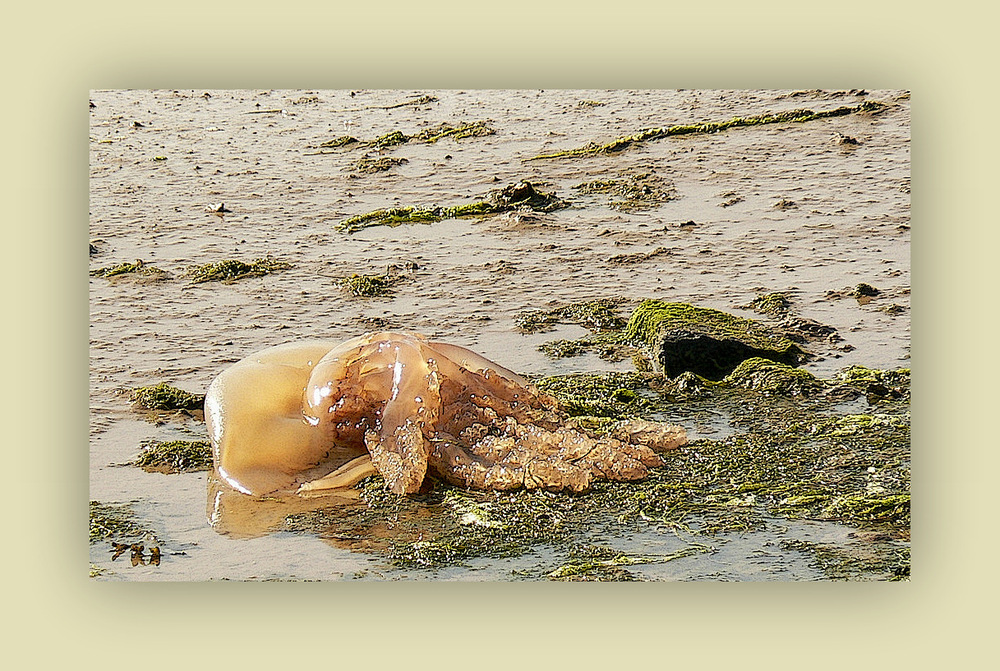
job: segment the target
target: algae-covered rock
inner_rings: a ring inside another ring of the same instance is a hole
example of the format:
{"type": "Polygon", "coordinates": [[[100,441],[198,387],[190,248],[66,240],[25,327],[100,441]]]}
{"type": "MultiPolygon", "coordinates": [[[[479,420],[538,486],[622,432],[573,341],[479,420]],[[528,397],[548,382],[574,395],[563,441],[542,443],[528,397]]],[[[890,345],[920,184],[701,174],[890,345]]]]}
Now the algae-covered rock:
{"type": "Polygon", "coordinates": [[[766,358],[754,357],[739,364],[736,369],[723,379],[726,383],[758,391],[791,396],[810,396],[824,389],[826,385],[807,371],[789,366],[766,358]]]}
{"type": "Polygon", "coordinates": [[[645,300],[634,311],[626,327],[627,336],[648,345],[655,363],[671,378],[685,372],[692,372],[714,381],[721,380],[745,360],[758,357],[797,367],[808,358],[807,353],[785,337],[778,335],[762,323],[737,317],[717,310],[655,300],[645,300]]]}

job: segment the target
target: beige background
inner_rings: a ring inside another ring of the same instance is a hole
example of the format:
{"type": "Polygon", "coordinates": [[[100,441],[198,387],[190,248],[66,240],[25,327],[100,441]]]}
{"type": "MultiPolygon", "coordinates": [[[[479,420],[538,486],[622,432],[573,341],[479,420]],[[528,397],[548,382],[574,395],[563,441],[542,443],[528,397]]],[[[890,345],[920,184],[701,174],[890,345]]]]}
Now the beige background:
{"type": "Polygon", "coordinates": [[[5,658],[35,666],[176,668],[179,664],[335,668],[354,666],[509,668],[643,666],[873,668],[918,663],[972,666],[993,640],[996,586],[995,495],[997,459],[986,431],[996,414],[996,361],[997,219],[990,205],[996,189],[995,23],[973,3],[842,2],[686,3],[679,9],[660,2],[496,2],[480,7],[468,2],[220,2],[62,3],[6,12],[10,39],[1,45],[5,73],[3,191],[6,382],[3,386],[6,467],[5,658]],[[913,92],[913,347],[914,551],[912,582],[905,584],[671,585],[99,584],[87,578],[86,540],[87,238],[87,98],[89,88],[321,87],[323,88],[525,87],[692,88],[910,88],[913,92]]]}

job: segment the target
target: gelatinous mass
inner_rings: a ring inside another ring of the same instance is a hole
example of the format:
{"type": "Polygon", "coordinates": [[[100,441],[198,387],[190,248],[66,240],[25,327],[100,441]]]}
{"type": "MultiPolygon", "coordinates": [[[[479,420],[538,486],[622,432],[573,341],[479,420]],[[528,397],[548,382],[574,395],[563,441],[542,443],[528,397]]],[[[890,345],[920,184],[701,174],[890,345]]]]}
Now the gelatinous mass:
{"type": "Polygon", "coordinates": [[[299,342],[273,347],[251,355],[221,373],[210,386],[204,404],[216,471],[223,480],[241,492],[257,495],[292,490],[300,493],[348,486],[377,471],[391,491],[400,494],[417,492],[428,474],[469,488],[505,490],[523,487],[580,492],[588,489],[593,479],[636,480],[646,477],[648,467],[662,465],[658,453],[686,444],[686,434],[681,427],[638,420],[621,423],[605,436],[592,435],[567,420],[556,399],[541,393],[523,378],[463,347],[430,340],[415,333],[374,332],[340,343],[329,341],[299,342]]]}

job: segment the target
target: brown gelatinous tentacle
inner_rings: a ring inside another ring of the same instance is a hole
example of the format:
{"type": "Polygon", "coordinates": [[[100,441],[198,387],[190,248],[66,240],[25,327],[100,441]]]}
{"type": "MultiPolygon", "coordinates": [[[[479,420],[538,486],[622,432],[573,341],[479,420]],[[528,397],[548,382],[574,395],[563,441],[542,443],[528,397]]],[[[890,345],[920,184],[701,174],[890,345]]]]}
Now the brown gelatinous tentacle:
{"type": "Polygon", "coordinates": [[[428,460],[428,467],[436,475],[453,484],[478,489],[486,489],[486,477],[492,465],[473,455],[452,436],[439,433],[432,442],[432,447],[428,460]]]}
{"type": "Polygon", "coordinates": [[[370,430],[365,436],[365,443],[371,457],[372,464],[383,478],[389,490],[397,494],[410,494],[419,491],[427,470],[427,461],[430,450],[421,430],[411,421],[407,420],[401,426],[395,427],[389,434],[385,430],[380,434],[370,430]]]}
{"type": "Polygon", "coordinates": [[[628,420],[615,427],[611,434],[624,442],[646,446],[657,452],[665,452],[687,445],[687,433],[682,427],[665,423],[640,420],[628,420]]]}
{"type": "Polygon", "coordinates": [[[512,371],[497,364],[474,352],[463,347],[437,341],[430,341],[426,344],[438,355],[443,355],[456,364],[469,371],[476,372],[490,370],[512,382],[519,387],[528,387],[528,382],[523,378],[512,371]]]}
{"type": "Polygon", "coordinates": [[[430,446],[424,434],[436,428],[441,405],[439,377],[435,363],[425,359],[419,340],[397,338],[376,343],[378,356],[369,356],[370,376],[378,376],[376,384],[387,399],[379,417],[375,422],[372,431],[365,433],[365,444],[371,455],[373,464],[383,477],[390,490],[399,495],[418,492],[426,473],[430,446]]]}

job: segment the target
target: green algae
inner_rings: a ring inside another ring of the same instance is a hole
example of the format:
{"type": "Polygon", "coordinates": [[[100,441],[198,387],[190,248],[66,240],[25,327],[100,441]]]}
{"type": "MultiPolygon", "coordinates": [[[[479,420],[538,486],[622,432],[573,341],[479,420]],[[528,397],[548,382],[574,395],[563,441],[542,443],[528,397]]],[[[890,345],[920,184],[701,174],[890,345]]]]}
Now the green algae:
{"type": "Polygon", "coordinates": [[[542,391],[555,397],[560,403],[561,408],[570,416],[580,416],[614,418],[636,417],[649,411],[654,407],[648,394],[641,392],[649,390],[649,381],[661,377],[655,374],[626,371],[616,371],[600,374],[584,373],[538,378],[533,383],[542,391]]]}
{"type": "Polygon", "coordinates": [[[662,247],[658,247],[649,252],[645,252],[616,255],[608,258],[608,263],[612,265],[631,265],[641,263],[661,255],[668,255],[672,252],[668,248],[662,247]]]}
{"type": "Polygon", "coordinates": [[[599,154],[613,154],[643,143],[673,136],[697,134],[712,134],[735,128],[757,126],[778,123],[802,123],[815,120],[862,113],[871,114],[877,113],[886,108],[885,104],[873,101],[866,101],[854,106],[843,106],[835,109],[816,112],[804,109],[742,117],[736,117],[725,121],[696,124],[678,125],[641,130],[634,134],[620,137],[606,144],[591,143],[579,148],[534,156],[527,160],[540,160],[566,158],[575,158],[599,154]]]}
{"type": "Polygon", "coordinates": [[[837,374],[837,381],[860,390],[867,396],[869,403],[877,403],[901,400],[908,402],[910,397],[910,368],[904,368],[890,370],[870,369],[862,366],[854,366],[837,374]]]}
{"type": "Polygon", "coordinates": [[[555,359],[574,357],[589,353],[595,354],[603,360],[613,362],[622,361],[631,358],[635,359],[640,358],[639,350],[628,341],[619,330],[606,332],[591,333],[576,339],[563,339],[548,341],[539,345],[537,349],[549,357],[555,359]]]}
{"type": "Polygon", "coordinates": [[[206,471],[212,469],[212,450],[209,441],[187,441],[177,440],[164,442],[151,440],[142,442],[142,452],[131,464],[149,472],[173,473],[206,471]]]}
{"type": "Polygon", "coordinates": [[[771,394],[780,394],[790,396],[809,396],[820,392],[827,388],[826,384],[807,371],[799,369],[766,358],[754,357],[741,362],[724,380],[725,383],[771,394]]]}
{"type": "MultiPolygon", "coordinates": [[[[392,541],[386,552],[387,558],[398,567],[429,567],[461,563],[477,557],[508,557],[522,554],[538,543],[549,543],[565,541],[564,519],[572,507],[572,498],[538,490],[509,492],[471,492],[435,482],[434,490],[424,499],[443,513],[436,533],[422,533],[414,540],[392,541]]],[[[387,512],[399,520],[406,519],[403,510],[414,507],[413,500],[386,492],[380,478],[376,476],[359,483],[362,498],[370,508],[383,514],[387,512]]]]}
{"type": "Polygon", "coordinates": [[[554,194],[537,190],[528,182],[522,181],[499,190],[491,191],[486,200],[473,202],[451,207],[405,207],[381,209],[352,217],[337,225],[336,229],[352,233],[373,226],[393,226],[412,223],[431,223],[454,218],[488,216],[520,208],[527,208],[535,211],[548,212],[568,206],[568,203],[558,198],[554,194]]]}
{"type": "Polygon", "coordinates": [[[580,340],[576,340],[560,339],[562,340],[549,341],[538,346],[538,350],[552,358],[563,358],[576,357],[590,350],[587,345],[580,340]]]}
{"type": "Polygon", "coordinates": [[[359,143],[357,139],[352,136],[339,136],[339,137],[320,143],[317,147],[324,148],[340,148],[359,143]]]}
{"type": "Polygon", "coordinates": [[[364,109],[380,109],[389,110],[409,106],[418,106],[438,101],[437,97],[428,95],[424,95],[419,97],[394,104],[386,106],[370,107],[364,109]]]}
{"type": "Polygon", "coordinates": [[[109,539],[138,539],[151,531],[145,521],[136,519],[131,504],[109,504],[91,500],[89,504],[89,538],[91,543],[109,539]]]}
{"type": "Polygon", "coordinates": [[[873,430],[889,430],[893,431],[904,429],[908,431],[909,423],[909,417],[905,415],[874,414],[844,415],[813,430],[820,432],[825,432],[829,435],[837,437],[858,435],[867,433],[873,430]]]}
{"type": "MultiPolygon", "coordinates": [[[[386,133],[372,140],[363,141],[350,136],[341,136],[323,142],[313,147],[321,150],[328,149],[357,148],[361,147],[382,150],[414,142],[425,144],[433,144],[444,138],[450,138],[456,141],[468,138],[483,137],[495,134],[496,130],[490,126],[488,121],[476,121],[455,126],[445,122],[414,134],[408,134],[397,130],[386,133]]],[[[320,155],[333,152],[317,151],[306,155],[320,155]]]]}
{"type": "Polygon", "coordinates": [[[349,289],[353,295],[360,297],[380,297],[392,295],[392,287],[397,283],[402,280],[402,276],[387,273],[380,275],[362,275],[356,274],[342,280],[343,285],[349,289]]]}
{"type": "Polygon", "coordinates": [[[826,519],[844,519],[856,522],[888,522],[909,525],[910,521],[910,497],[908,493],[883,496],[875,496],[864,494],[858,494],[835,498],[824,509],[823,514],[826,519]]]}
{"type": "Polygon", "coordinates": [[[677,191],[669,181],[651,173],[627,174],[620,179],[597,180],[576,185],[571,188],[586,194],[608,194],[613,197],[609,204],[611,208],[626,212],[649,209],[679,197],[677,191]]]}
{"type": "Polygon", "coordinates": [[[394,131],[383,135],[368,143],[371,146],[378,149],[382,149],[403,144],[409,141],[409,136],[399,131],[394,131]]]}
{"type": "Polygon", "coordinates": [[[533,333],[551,330],[556,324],[575,324],[583,326],[593,331],[603,331],[621,329],[627,324],[626,320],[614,312],[621,303],[621,299],[609,298],[570,303],[553,309],[528,311],[514,316],[515,327],[523,333],[533,333]]]}
{"type": "Polygon", "coordinates": [[[622,301],[614,298],[572,303],[552,309],[527,311],[514,316],[515,327],[526,334],[552,330],[558,324],[574,324],[586,327],[591,333],[576,339],[562,339],[544,342],[537,349],[551,358],[565,358],[579,356],[586,353],[595,353],[604,360],[619,361],[637,355],[637,350],[629,341],[622,330],[627,321],[615,311],[622,301]]]}
{"type": "Polygon", "coordinates": [[[394,226],[410,223],[434,223],[449,217],[446,209],[437,207],[431,208],[402,207],[381,209],[352,217],[338,224],[335,228],[351,233],[372,226],[394,226]]]}
{"type": "Polygon", "coordinates": [[[677,328],[684,329],[697,328],[723,339],[732,338],[745,338],[755,347],[773,349],[780,352],[793,351],[798,348],[791,341],[776,335],[759,323],[744,319],[713,309],[699,307],[683,303],[674,303],[648,299],[643,301],[633,312],[625,327],[627,336],[651,346],[656,345],[656,340],[662,330],[677,328]]]}
{"type": "Polygon", "coordinates": [[[408,163],[408,160],[404,158],[384,157],[375,158],[363,157],[355,163],[355,171],[364,174],[372,174],[387,171],[396,166],[408,163]]]}
{"type": "Polygon", "coordinates": [[[458,126],[453,126],[447,123],[443,123],[435,127],[424,130],[409,138],[425,143],[434,143],[441,139],[448,137],[457,140],[473,137],[483,137],[492,135],[497,132],[484,120],[471,123],[465,123],[458,126]]]}
{"type": "Polygon", "coordinates": [[[705,552],[712,551],[711,547],[703,545],[691,545],[670,555],[632,555],[605,546],[577,545],[570,548],[568,561],[546,575],[547,580],[563,581],[628,582],[639,580],[636,576],[622,567],[663,563],[705,552]]]}
{"type": "Polygon", "coordinates": [[[192,283],[219,282],[228,284],[249,277],[261,277],[277,271],[292,268],[291,264],[276,260],[270,257],[264,257],[253,260],[249,263],[237,260],[230,259],[194,267],[188,273],[192,283]]]}
{"type": "Polygon", "coordinates": [[[188,392],[162,382],[155,385],[138,388],[131,393],[130,400],[135,407],[150,410],[174,411],[181,410],[199,410],[203,408],[205,396],[188,392]]]}
{"type": "MultiPolygon", "coordinates": [[[[133,263],[123,263],[94,270],[90,272],[90,276],[108,278],[128,274],[135,274],[165,277],[166,273],[162,270],[153,266],[149,266],[142,260],[138,260],[133,263]]],[[[91,250],[96,251],[96,247],[91,244],[91,250]]]]}
{"type": "Polygon", "coordinates": [[[812,560],[810,564],[824,573],[828,579],[840,580],[864,579],[870,576],[884,577],[889,581],[909,580],[910,574],[910,548],[883,544],[870,547],[852,547],[842,548],[831,544],[810,542],[799,539],[783,539],[780,543],[781,549],[801,552],[812,560]]]}
{"type": "Polygon", "coordinates": [[[897,544],[909,538],[909,415],[880,413],[851,415],[830,414],[836,401],[823,395],[794,397],[773,395],[726,382],[702,381],[704,394],[678,394],[675,381],[656,373],[611,372],[554,376],[532,380],[540,390],[556,397],[574,425],[595,434],[611,430],[619,420],[635,417],[676,422],[689,426],[703,408],[726,412],[736,433],[717,440],[701,438],[664,455],[664,466],[651,469],[647,478],[638,482],[595,481],[590,491],[582,494],[519,490],[511,492],[468,491],[432,479],[420,495],[398,496],[386,491],[377,475],[358,484],[361,505],[307,516],[290,516],[286,528],[312,529],[321,535],[382,556],[396,567],[432,569],[465,564],[480,558],[516,557],[543,548],[557,559],[521,575],[532,579],[618,581],[637,579],[632,566],[657,563],[712,550],[707,539],[781,526],[779,520],[819,520],[849,525],[895,544],[888,570],[871,557],[883,546],[863,540],[850,545],[837,562],[849,579],[887,579],[908,574],[908,551],[897,544]],[[597,527],[621,530],[655,528],[683,535],[688,545],[673,555],[641,555],[581,543],[597,527]]]}
{"type": "Polygon", "coordinates": [[[777,292],[767,294],[759,295],[746,307],[758,313],[777,318],[787,315],[790,309],[791,305],[787,297],[784,293],[777,292]]]}
{"type": "Polygon", "coordinates": [[[731,372],[743,360],[758,356],[790,365],[798,365],[807,359],[807,353],[791,341],[760,323],[738,317],[713,309],[649,299],[642,302],[633,312],[625,328],[626,337],[648,347],[654,359],[669,377],[673,377],[683,372],[693,372],[712,380],[718,380],[731,372]]]}

